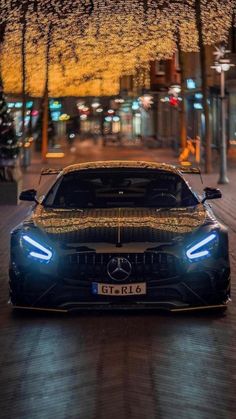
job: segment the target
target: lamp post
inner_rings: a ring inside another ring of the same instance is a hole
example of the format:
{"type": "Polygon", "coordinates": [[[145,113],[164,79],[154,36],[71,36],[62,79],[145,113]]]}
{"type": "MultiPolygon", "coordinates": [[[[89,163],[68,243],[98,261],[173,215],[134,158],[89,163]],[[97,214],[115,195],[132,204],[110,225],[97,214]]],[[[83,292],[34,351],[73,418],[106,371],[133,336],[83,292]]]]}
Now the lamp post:
{"type": "Polygon", "coordinates": [[[226,184],[230,182],[227,175],[227,154],[226,131],[226,112],[225,79],[225,72],[235,65],[231,64],[229,59],[224,58],[226,53],[231,52],[222,47],[217,48],[215,53],[217,60],[212,68],[214,68],[220,75],[220,84],[221,92],[220,96],[221,104],[221,132],[220,155],[220,174],[218,184],[226,184]]]}

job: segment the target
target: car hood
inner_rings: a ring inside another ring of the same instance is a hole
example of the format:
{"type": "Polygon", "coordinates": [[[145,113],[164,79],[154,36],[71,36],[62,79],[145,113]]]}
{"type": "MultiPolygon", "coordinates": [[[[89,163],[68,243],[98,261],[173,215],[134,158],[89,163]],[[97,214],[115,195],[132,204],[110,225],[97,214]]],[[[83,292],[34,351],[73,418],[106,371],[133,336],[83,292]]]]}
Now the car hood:
{"type": "Polygon", "coordinates": [[[51,239],[59,242],[88,243],[115,243],[120,242],[124,243],[139,242],[163,242],[171,241],[174,237],[191,233],[205,223],[209,216],[208,212],[202,204],[192,207],[172,209],[138,208],[134,209],[130,208],[92,209],[78,210],[70,209],[66,210],[62,209],[51,209],[38,205],[30,217],[27,221],[28,226],[36,227],[49,235],[51,239]]]}

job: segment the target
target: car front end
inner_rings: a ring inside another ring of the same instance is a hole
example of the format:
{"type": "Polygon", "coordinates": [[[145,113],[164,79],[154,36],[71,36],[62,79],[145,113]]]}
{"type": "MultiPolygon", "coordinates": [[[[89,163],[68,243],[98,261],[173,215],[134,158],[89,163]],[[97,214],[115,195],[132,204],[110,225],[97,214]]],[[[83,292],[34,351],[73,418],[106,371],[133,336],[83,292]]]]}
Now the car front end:
{"type": "Polygon", "coordinates": [[[87,307],[100,308],[152,308],[165,309],[173,311],[221,307],[225,307],[230,298],[230,273],[227,230],[199,203],[196,207],[162,210],[146,208],[125,208],[74,210],[47,209],[39,205],[31,220],[24,223],[12,232],[11,243],[10,282],[10,293],[12,304],[16,307],[41,308],[69,311],[87,307]]]}

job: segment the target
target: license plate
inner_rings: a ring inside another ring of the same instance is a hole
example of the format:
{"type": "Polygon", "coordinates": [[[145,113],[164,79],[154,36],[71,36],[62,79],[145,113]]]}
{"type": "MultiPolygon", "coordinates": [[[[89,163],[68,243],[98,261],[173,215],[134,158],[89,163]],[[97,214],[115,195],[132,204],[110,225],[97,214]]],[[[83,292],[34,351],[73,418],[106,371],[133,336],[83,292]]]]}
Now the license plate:
{"type": "Polygon", "coordinates": [[[118,296],[125,296],[138,295],[142,295],[146,294],[146,283],[138,283],[122,285],[118,284],[117,285],[113,285],[101,283],[92,283],[92,293],[95,294],[99,295],[118,296]]]}

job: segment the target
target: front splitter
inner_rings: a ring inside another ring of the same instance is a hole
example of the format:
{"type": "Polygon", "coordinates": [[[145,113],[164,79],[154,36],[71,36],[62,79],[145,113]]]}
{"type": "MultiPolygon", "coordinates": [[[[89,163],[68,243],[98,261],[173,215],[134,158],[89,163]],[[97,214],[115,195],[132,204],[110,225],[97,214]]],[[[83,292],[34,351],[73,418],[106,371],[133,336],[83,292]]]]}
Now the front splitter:
{"type": "Polygon", "coordinates": [[[83,303],[69,304],[65,307],[52,308],[46,307],[23,306],[17,305],[12,305],[13,309],[27,310],[40,311],[52,312],[65,313],[73,312],[83,310],[104,310],[102,311],[111,310],[128,310],[128,311],[144,309],[145,310],[156,310],[172,312],[178,312],[199,311],[219,309],[226,309],[230,300],[223,304],[210,305],[200,306],[188,306],[184,305],[181,307],[176,306],[171,308],[169,303],[164,304],[152,303],[147,304],[145,303],[140,303],[136,305],[122,305],[94,303],[83,303]]]}

